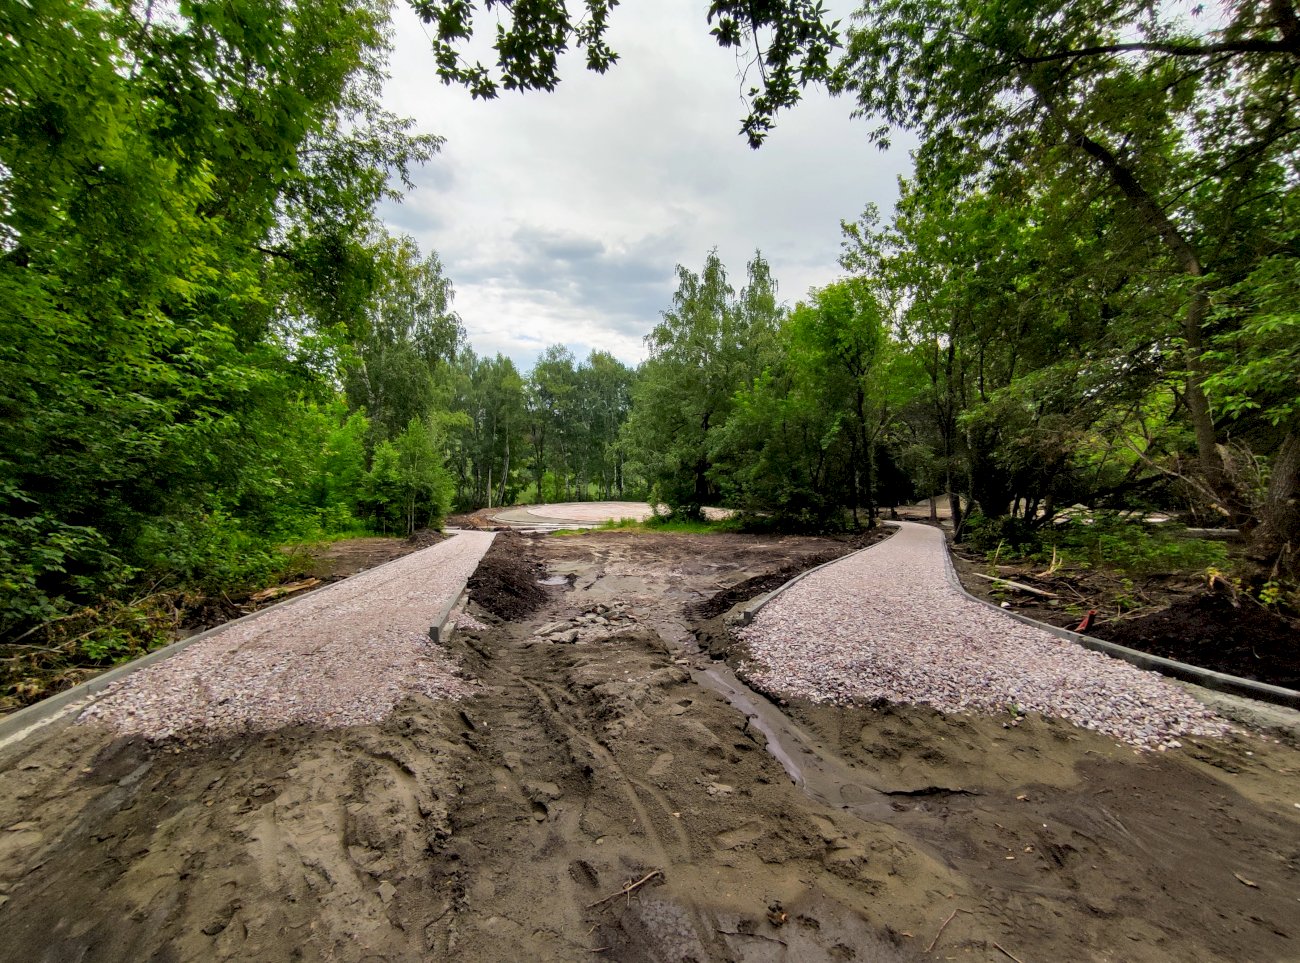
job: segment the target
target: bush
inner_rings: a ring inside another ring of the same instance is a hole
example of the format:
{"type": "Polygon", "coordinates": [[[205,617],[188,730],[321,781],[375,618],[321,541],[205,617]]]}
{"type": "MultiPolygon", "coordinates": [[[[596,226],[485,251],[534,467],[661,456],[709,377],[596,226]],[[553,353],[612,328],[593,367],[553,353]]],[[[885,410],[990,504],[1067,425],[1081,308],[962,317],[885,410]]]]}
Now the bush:
{"type": "Polygon", "coordinates": [[[980,551],[988,553],[996,552],[1000,549],[1003,557],[1020,556],[1035,553],[1042,545],[1042,533],[1036,529],[1025,519],[1007,516],[991,519],[979,514],[971,514],[966,523],[966,540],[973,547],[980,551]]]}
{"type": "Polygon", "coordinates": [[[278,550],[274,540],[249,530],[240,520],[219,509],[185,518],[167,518],[153,521],[137,540],[136,553],[146,562],[148,570],[174,580],[182,586],[216,594],[263,586],[283,575],[292,563],[288,556],[278,550]]]}

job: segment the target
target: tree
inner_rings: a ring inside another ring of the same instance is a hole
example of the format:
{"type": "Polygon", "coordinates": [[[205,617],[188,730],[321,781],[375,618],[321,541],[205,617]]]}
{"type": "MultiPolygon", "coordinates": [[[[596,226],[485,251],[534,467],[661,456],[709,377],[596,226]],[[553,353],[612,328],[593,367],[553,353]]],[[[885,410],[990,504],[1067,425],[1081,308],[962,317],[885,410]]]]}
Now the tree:
{"type": "Polygon", "coordinates": [[[162,17],[153,5],[98,5],[42,0],[0,7],[5,43],[0,51],[0,420],[0,582],[28,595],[23,605],[0,612],[0,633],[31,631],[35,622],[126,589],[139,578],[213,580],[273,569],[271,538],[238,515],[279,523],[293,514],[268,508],[294,501],[275,469],[309,450],[285,418],[310,410],[299,401],[326,393],[347,325],[355,322],[378,270],[348,234],[374,222],[373,204],[438,144],[378,110],[376,85],[386,48],[384,8],[362,0],[327,0],[321,3],[194,0],[162,17]]]}
{"type": "Polygon", "coordinates": [[[802,354],[806,363],[822,371],[833,370],[842,375],[846,384],[848,416],[852,429],[849,434],[851,455],[851,505],[856,526],[858,509],[865,501],[868,511],[868,525],[874,524],[875,508],[873,485],[876,440],[884,421],[874,412],[873,383],[879,380],[885,337],[885,319],[883,307],[862,278],[839,281],[813,292],[809,303],[798,305],[792,314],[789,329],[793,350],[802,354]]]}
{"type": "Polygon", "coordinates": [[[865,9],[837,74],[838,86],[856,95],[861,113],[885,122],[874,134],[883,143],[891,126],[916,130],[922,137],[917,176],[927,189],[970,188],[1020,172],[1039,184],[1087,184],[1086,196],[1104,198],[1112,213],[1105,225],[1111,250],[1131,265],[1131,241],[1142,237],[1144,291],[1160,291],[1164,305],[1146,318],[1167,372],[1178,372],[1181,413],[1193,430],[1197,469],[1182,474],[1211,504],[1245,529],[1256,525],[1256,511],[1224,456],[1229,420],[1215,413],[1205,387],[1220,356],[1206,354],[1207,342],[1245,319],[1212,310],[1219,288],[1247,277],[1261,256],[1295,257],[1286,247],[1291,161],[1300,135],[1294,90],[1299,63],[1295,9],[1287,2],[1237,5],[1225,30],[1206,30],[1174,10],[1135,3],[1103,6],[1090,2],[968,9],[888,0],[865,9]]]}
{"type": "MultiPolygon", "coordinates": [[[[492,99],[502,90],[553,90],[559,81],[558,59],[571,41],[585,53],[587,69],[604,74],[619,58],[605,41],[610,13],[618,0],[583,0],[581,15],[573,16],[561,0],[536,0],[526,3],[503,0],[484,0],[484,10],[496,12],[496,32],[493,47],[498,57],[495,71],[478,62],[465,62],[458,49],[474,38],[476,5],[465,0],[411,0],[412,7],[425,23],[435,29],[433,44],[438,73],[445,83],[466,86],[476,98],[492,99]]],[[[759,72],[759,83],[744,92],[750,110],[740,129],[754,148],[759,146],[773,127],[776,113],[797,103],[803,87],[828,76],[830,53],[838,44],[835,24],[826,24],[826,12],[819,0],[783,0],[759,4],[730,0],[711,0],[707,14],[711,34],[722,48],[736,48],[759,72]]]]}
{"type": "Polygon", "coordinates": [[[532,369],[526,387],[529,430],[537,501],[544,503],[549,499],[544,485],[548,474],[563,479],[563,492],[552,492],[556,500],[566,500],[568,487],[568,471],[567,452],[570,446],[572,396],[576,389],[576,377],[573,354],[564,345],[552,345],[547,347],[532,369]]]}
{"type": "Polygon", "coordinates": [[[716,251],[712,251],[699,275],[679,265],[677,271],[679,284],[671,310],[663,312],[662,320],[646,338],[650,356],[640,370],[625,431],[626,441],[643,465],[657,495],[676,513],[696,518],[717,493],[711,474],[710,433],[724,425],[732,409],[736,391],[749,387],[761,371],[761,361],[775,333],[782,312],[775,300],[776,284],[760,252],[748,265],[748,283],[736,298],[716,251]]]}
{"type": "Polygon", "coordinates": [[[451,307],[455,294],[435,252],[422,258],[413,239],[381,236],[376,242],[379,277],[362,317],[354,324],[353,360],[344,383],[353,408],[366,410],[378,439],[391,439],[404,430],[412,418],[425,418],[435,402],[439,369],[453,361],[464,340],[464,329],[451,307]]]}
{"type": "Polygon", "coordinates": [[[509,504],[514,494],[513,474],[518,468],[519,456],[527,446],[527,417],[524,398],[524,382],[512,361],[499,353],[493,358],[480,358],[466,347],[458,357],[453,375],[454,385],[449,402],[451,408],[463,414],[456,422],[452,437],[452,461],[455,467],[457,500],[465,508],[509,504]]]}

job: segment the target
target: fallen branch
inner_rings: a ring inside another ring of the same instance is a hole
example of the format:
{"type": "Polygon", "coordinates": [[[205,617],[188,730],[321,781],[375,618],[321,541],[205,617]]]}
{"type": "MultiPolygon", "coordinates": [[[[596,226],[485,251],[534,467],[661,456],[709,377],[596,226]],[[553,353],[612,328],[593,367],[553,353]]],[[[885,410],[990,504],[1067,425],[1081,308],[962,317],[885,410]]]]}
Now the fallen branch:
{"type": "Polygon", "coordinates": [[[1014,961],[1014,963],[1025,963],[1021,960],[1012,954],[996,942],[993,942],[993,946],[1010,959],[1014,961]]]}
{"type": "Polygon", "coordinates": [[[313,577],[297,582],[284,584],[260,591],[250,596],[250,600],[256,602],[266,601],[319,585],[321,580],[313,577]]]}
{"type": "Polygon", "coordinates": [[[722,935],[742,937],[767,941],[776,943],[788,947],[788,943],[778,938],[771,937],[756,933],[747,933],[739,931],[730,931],[718,928],[716,932],[722,935]]]}
{"type": "Polygon", "coordinates": [[[1021,591],[1045,598],[1057,598],[1058,596],[1053,593],[1025,585],[1021,583],[999,577],[991,576],[976,572],[977,573],[971,573],[978,577],[997,583],[1006,585],[1021,591]]]}
{"type": "Polygon", "coordinates": [[[932,952],[937,944],[939,939],[946,928],[952,921],[958,913],[965,912],[970,912],[964,909],[956,908],[949,916],[940,927],[935,936],[927,947],[925,952],[928,953],[932,952]]]}
{"type": "Polygon", "coordinates": [[[638,881],[624,884],[621,890],[600,899],[590,904],[586,908],[591,909],[623,896],[628,896],[654,878],[663,876],[662,871],[655,869],[638,881]]]}

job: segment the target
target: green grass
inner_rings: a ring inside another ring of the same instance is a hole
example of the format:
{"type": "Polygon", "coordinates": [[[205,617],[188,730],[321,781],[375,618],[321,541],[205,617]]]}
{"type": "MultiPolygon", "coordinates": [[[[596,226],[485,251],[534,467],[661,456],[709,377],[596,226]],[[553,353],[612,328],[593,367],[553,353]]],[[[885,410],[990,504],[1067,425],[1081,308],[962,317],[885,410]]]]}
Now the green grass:
{"type": "Polygon", "coordinates": [[[611,519],[591,529],[561,529],[551,532],[553,536],[570,536],[592,531],[616,531],[663,532],[697,534],[710,534],[740,531],[736,521],[729,519],[717,521],[686,519],[675,519],[670,516],[665,517],[652,517],[642,522],[632,518],[611,519]]]}
{"type": "Polygon", "coordinates": [[[972,527],[972,544],[986,553],[991,561],[1027,561],[1037,564],[1050,564],[1054,558],[1060,562],[1091,568],[1105,568],[1129,575],[1202,571],[1208,567],[1225,567],[1228,563],[1228,546],[1223,542],[1180,537],[1179,527],[1171,523],[1153,527],[1137,519],[1098,511],[1088,521],[1072,520],[1038,530],[1031,529],[1018,519],[1006,519],[989,522],[979,518],[972,527]]]}

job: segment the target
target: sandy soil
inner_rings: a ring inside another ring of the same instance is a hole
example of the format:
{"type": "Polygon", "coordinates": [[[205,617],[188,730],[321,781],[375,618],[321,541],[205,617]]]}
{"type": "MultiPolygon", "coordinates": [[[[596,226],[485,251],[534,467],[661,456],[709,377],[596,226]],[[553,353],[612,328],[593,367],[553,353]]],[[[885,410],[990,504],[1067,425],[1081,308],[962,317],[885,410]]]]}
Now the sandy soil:
{"type": "Polygon", "coordinates": [[[665,961],[974,960],[1300,960],[1296,897],[1300,895],[1300,751],[1253,733],[1226,742],[1191,740],[1176,753],[1140,753],[1061,722],[947,715],[909,707],[758,706],[744,713],[693,680],[721,679],[726,666],[683,650],[696,629],[720,639],[720,616],[695,627],[685,611],[733,585],[832,549],[826,540],[608,532],[522,542],[552,574],[567,576],[537,613],[510,622],[470,608],[486,629],[454,635],[450,649],[482,683],[481,696],[456,704],[410,698],[382,724],[341,729],[291,728],[195,748],[122,739],[94,727],[72,727],[0,757],[0,960],[590,960],[665,961]],[[765,747],[773,716],[782,719],[780,735],[807,765],[802,789],[765,747]]]}

